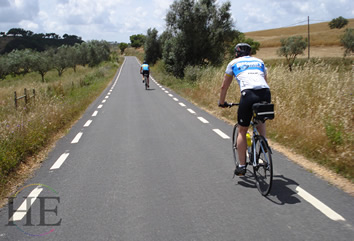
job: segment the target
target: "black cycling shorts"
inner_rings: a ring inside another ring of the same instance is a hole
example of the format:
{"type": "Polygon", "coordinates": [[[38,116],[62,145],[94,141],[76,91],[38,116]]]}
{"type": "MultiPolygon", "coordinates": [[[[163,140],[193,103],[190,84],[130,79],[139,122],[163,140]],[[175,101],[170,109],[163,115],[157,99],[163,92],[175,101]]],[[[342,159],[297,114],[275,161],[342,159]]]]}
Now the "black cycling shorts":
{"type": "Polygon", "coordinates": [[[143,70],[142,74],[144,75],[142,76],[147,75],[149,78],[149,71],[147,70],[143,70]]]}
{"type": "Polygon", "coordinates": [[[242,126],[247,127],[251,124],[250,123],[253,113],[252,106],[254,103],[258,103],[264,101],[271,103],[271,94],[269,89],[268,88],[264,88],[264,89],[255,90],[251,89],[247,89],[242,91],[241,94],[238,111],[238,124],[242,126]]]}

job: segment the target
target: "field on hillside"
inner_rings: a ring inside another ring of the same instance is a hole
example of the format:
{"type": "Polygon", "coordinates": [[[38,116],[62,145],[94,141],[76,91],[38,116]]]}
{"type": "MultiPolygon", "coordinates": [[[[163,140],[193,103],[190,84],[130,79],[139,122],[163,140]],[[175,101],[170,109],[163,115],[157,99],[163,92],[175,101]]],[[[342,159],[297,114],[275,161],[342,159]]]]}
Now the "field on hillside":
{"type": "MultiPolygon", "coordinates": [[[[314,47],[310,47],[310,57],[313,58],[324,58],[331,57],[339,58],[343,57],[344,52],[344,48],[340,46],[312,46],[314,47]]],[[[261,47],[255,56],[256,57],[264,60],[281,58],[285,60],[285,57],[280,57],[277,55],[277,51],[280,47],[261,47]]],[[[308,58],[308,49],[306,49],[302,55],[298,55],[297,58],[298,59],[308,58]]]]}
{"type": "MultiPolygon", "coordinates": [[[[308,25],[301,25],[292,27],[274,29],[259,31],[245,33],[246,37],[251,38],[261,43],[261,48],[270,47],[280,47],[280,38],[287,38],[296,35],[300,35],[306,38],[308,37],[308,25]]],[[[349,23],[344,28],[340,29],[330,29],[327,22],[320,23],[314,24],[310,24],[310,42],[311,46],[339,46],[340,44],[339,38],[343,33],[346,28],[354,28],[354,19],[348,19],[349,23]]]]}

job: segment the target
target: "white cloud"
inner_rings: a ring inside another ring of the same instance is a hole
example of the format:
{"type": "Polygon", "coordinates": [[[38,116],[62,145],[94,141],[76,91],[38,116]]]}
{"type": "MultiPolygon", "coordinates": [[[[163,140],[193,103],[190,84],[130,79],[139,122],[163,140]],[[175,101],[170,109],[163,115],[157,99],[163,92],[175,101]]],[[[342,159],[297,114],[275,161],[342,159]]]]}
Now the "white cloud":
{"type": "MultiPolygon", "coordinates": [[[[127,1],[121,0],[0,0],[0,31],[7,31],[11,28],[18,27],[40,33],[54,32],[60,35],[67,33],[78,35],[85,40],[96,39],[105,39],[110,41],[129,42],[129,36],[142,33],[146,34],[147,28],[156,28],[161,35],[165,28],[165,17],[173,0],[133,0],[127,1]]],[[[297,0],[293,1],[275,0],[255,0],[250,3],[241,4],[237,1],[231,1],[232,18],[236,23],[235,27],[240,31],[245,32],[289,26],[302,21],[306,21],[308,16],[314,20],[328,21],[339,16],[347,18],[354,18],[354,2],[349,0],[297,0]]],[[[228,0],[217,0],[219,6],[228,0]]]]}
{"type": "Polygon", "coordinates": [[[19,24],[21,27],[22,28],[28,30],[32,30],[30,31],[36,32],[38,30],[39,26],[37,23],[30,21],[26,20],[22,20],[19,24]]]}

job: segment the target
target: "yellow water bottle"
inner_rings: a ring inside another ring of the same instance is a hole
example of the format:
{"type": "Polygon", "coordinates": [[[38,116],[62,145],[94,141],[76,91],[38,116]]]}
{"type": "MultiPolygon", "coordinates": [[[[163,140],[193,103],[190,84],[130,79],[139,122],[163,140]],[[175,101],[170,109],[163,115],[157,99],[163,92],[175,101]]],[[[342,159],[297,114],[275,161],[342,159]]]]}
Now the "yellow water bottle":
{"type": "Polygon", "coordinates": [[[246,136],[247,142],[247,146],[249,146],[249,148],[252,144],[251,137],[249,133],[247,131],[246,136]]]}

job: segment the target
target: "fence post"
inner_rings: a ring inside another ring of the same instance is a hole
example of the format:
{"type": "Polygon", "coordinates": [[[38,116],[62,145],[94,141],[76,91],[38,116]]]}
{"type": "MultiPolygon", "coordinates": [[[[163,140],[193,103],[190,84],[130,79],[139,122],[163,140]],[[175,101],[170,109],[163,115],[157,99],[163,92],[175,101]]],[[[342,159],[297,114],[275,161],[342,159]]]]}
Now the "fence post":
{"type": "Polygon", "coordinates": [[[14,92],[14,97],[15,107],[17,110],[17,95],[15,90],[14,92]]]}
{"type": "Polygon", "coordinates": [[[27,91],[25,87],[24,89],[24,94],[25,102],[26,106],[28,102],[27,95],[27,91]]]}

